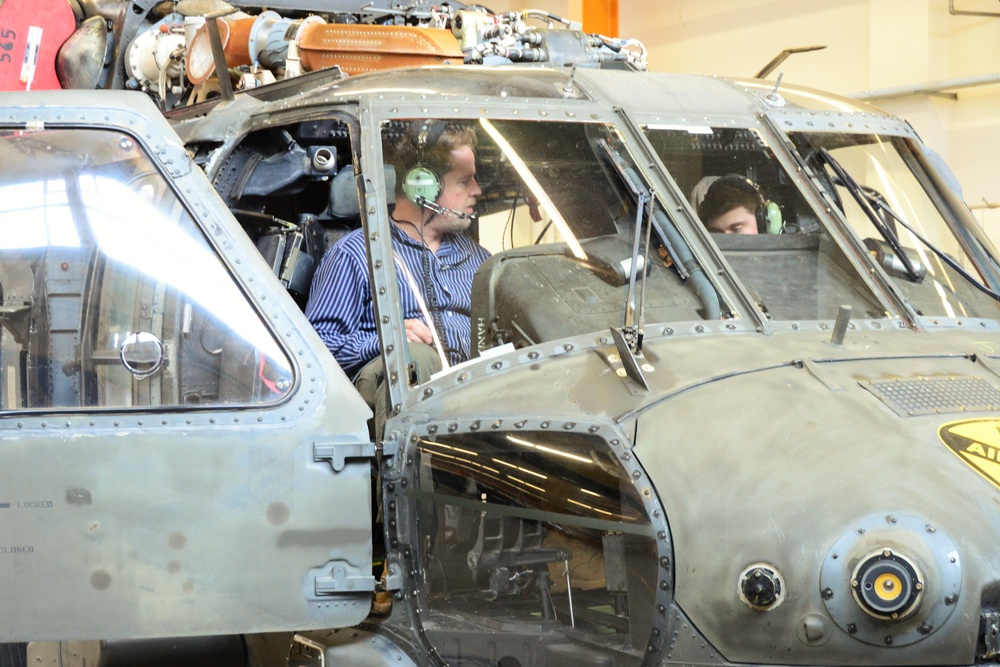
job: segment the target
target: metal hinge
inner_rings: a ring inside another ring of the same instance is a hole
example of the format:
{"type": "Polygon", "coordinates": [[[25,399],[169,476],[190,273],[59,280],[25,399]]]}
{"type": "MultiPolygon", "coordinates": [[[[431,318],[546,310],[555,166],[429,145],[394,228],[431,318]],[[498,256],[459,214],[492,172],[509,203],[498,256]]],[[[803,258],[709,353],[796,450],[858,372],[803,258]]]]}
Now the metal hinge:
{"type": "Polygon", "coordinates": [[[991,659],[1000,654],[1000,613],[992,610],[985,610],[981,612],[980,634],[980,638],[985,649],[983,654],[979,657],[983,659],[991,659]]]}
{"type": "Polygon", "coordinates": [[[314,460],[318,462],[328,461],[335,472],[343,471],[347,459],[374,459],[376,452],[375,443],[350,443],[324,444],[314,443],[314,460]]]}

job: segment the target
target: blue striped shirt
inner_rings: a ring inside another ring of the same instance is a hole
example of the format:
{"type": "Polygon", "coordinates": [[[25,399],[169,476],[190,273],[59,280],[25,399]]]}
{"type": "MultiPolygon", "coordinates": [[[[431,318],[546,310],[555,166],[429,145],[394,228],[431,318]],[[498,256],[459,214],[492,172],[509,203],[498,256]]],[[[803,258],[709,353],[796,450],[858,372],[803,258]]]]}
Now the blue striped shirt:
{"type": "MultiPolygon", "coordinates": [[[[345,372],[351,377],[366,363],[380,354],[380,345],[375,318],[363,229],[358,229],[344,236],[325,253],[313,278],[305,314],[345,372]]],[[[392,224],[393,252],[406,264],[413,278],[423,291],[421,297],[433,318],[439,312],[444,330],[438,334],[453,365],[469,358],[471,339],[471,286],[474,272],[489,256],[489,252],[463,234],[447,234],[435,254],[392,224]],[[424,256],[430,273],[433,297],[426,292],[424,256]]],[[[403,319],[425,319],[413,291],[397,266],[397,279],[403,310],[403,319]]]]}

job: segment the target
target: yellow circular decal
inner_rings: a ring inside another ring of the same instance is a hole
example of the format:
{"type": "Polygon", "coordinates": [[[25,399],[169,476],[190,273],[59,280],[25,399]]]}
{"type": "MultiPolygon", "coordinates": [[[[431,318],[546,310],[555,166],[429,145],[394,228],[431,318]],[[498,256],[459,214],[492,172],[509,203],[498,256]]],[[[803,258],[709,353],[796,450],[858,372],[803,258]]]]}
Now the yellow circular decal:
{"type": "Polygon", "coordinates": [[[1000,419],[974,419],[947,423],[939,428],[939,437],[951,450],[971,467],[1000,489],[1000,419]]]}

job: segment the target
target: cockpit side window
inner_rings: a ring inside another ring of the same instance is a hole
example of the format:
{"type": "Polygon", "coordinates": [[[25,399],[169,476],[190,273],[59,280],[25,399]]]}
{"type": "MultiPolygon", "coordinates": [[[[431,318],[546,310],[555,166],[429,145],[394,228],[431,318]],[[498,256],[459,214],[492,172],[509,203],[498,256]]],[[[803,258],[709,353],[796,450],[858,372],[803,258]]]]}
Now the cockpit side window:
{"type": "Polygon", "coordinates": [[[5,410],[118,408],[270,403],[282,399],[292,387],[292,368],[288,359],[151,160],[133,138],[115,131],[54,129],[24,133],[0,131],[0,283],[3,292],[0,310],[0,407],[5,410]]]}
{"type": "Polygon", "coordinates": [[[646,127],[650,143],[690,203],[695,214],[765,316],[778,320],[827,320],[835,317],[840,305],[850,304],[856,317],[885,318],[886,311],[844,254],[823,228],[819,218],[775,156],[762,135],[752,128],[679,127],[646,127]]]}

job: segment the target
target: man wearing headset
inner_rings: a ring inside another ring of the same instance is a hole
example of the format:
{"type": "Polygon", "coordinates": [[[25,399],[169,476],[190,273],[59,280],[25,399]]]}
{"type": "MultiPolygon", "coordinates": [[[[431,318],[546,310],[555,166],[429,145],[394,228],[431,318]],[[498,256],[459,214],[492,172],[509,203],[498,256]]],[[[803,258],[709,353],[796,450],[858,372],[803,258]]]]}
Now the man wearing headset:
{"type": "MultiPolygon", "coordinates": [[[[392,241],[411,362],[421,382],[443,366],[461,362],[469,357],[471,338],[471,283],[475,271],[490,254],[464,233],[474,216],[477,199],[482,193],[476,180],[475,150],[478,138],[470,126],[434,121],[416,121],[408,131],[385,136],[385,150],[396,171],[395,203],[390,212],[392,241]]],[[[378,387],[384,380],[363,232],[360,228],[343,237],[326,252],[314,276],[305,313],[343,369],[354,380],[360,392],[379,413],[381,396],[378,387]]]]}
{"type": "Polygon", "coordinates": [[[703,199],[696,204],[699,217],[710,232],[728,234],[739,234],[780,233],[782,229],[782,221],[780,209],[776,204],[765,200],[758,186],[752,181],[740,175],[730,174],[713,180],[704,193],[703,199]]]}

